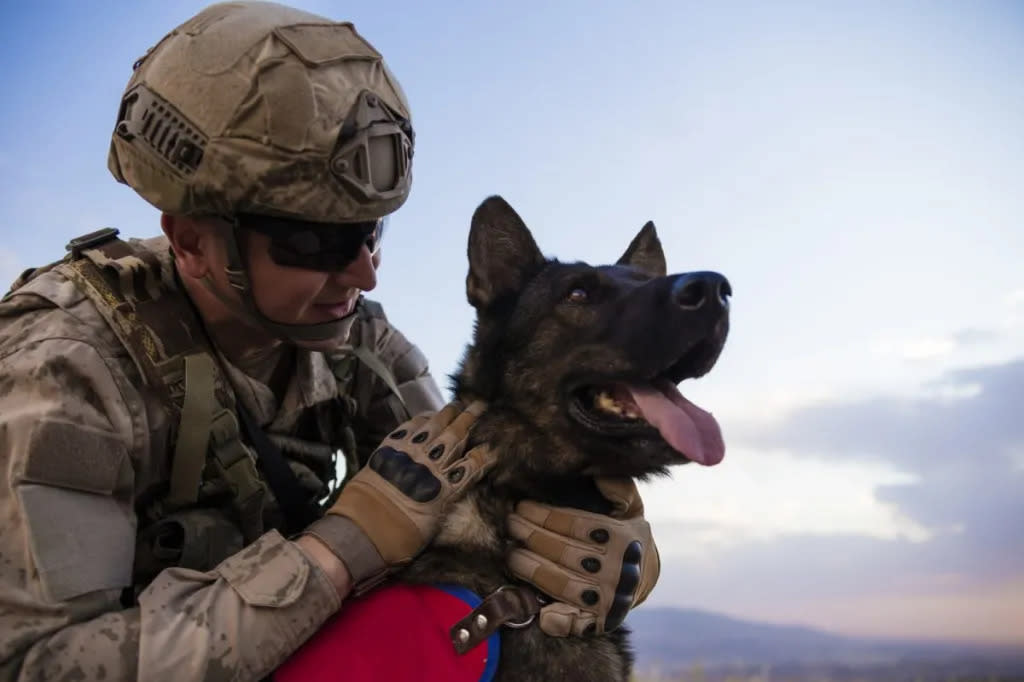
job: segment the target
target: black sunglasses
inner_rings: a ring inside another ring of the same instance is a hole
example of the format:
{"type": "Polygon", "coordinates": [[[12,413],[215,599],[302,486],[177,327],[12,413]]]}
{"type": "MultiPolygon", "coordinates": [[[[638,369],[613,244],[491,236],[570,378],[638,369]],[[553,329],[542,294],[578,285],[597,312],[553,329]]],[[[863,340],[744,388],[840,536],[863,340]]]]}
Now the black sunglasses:
{"type": "Polygon", "coordinates": [[[266,234],[270,239],[269,256],[278,265],[314,270],[334,272],[342,270],[356,260],[362,248],[366,247],[372,256],[378,252],[388,217],[368,221],[330,224],[242,213],[234,218],[235,228],[266,234]]]}

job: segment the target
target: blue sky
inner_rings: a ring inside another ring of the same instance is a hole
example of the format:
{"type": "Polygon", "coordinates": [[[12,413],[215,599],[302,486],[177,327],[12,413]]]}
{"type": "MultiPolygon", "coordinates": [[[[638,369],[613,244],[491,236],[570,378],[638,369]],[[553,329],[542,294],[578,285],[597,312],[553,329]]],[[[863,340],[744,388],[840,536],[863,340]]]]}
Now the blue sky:
{"type": "MultiPolygon", "coordinates": [[[[483,197],[502,193],[523,216],[545,253],[597,263],[615,260],[644,221],[655,220],[672,270],[713,269],[726,273],[735,288],[732,337],[715,372],[681,390],[720,418],[728,447],[726,461],[714,469],[685,468],[644,490],[664,559],[664,575],[650,603],[708,608],[754,619],[812,624],[840,632],[1024,642],[1024,388],[1024,79],[1024,11],[1019,4],[990,2],[736,3],[637,2],[395,3],[299,2],[297,6],[350,21],[384,54],[410,97],[417,134],[414,191],[392,220],[377,291],[394,322],[423,348],[443,384],[470,336],[473,315],[463,293],[469,216],[483,197]]],[[[7,67],[0,127],[1,280],[58,256],[69,237],[109,224],[134,237],[157,233],[157,213],[107,173],[105,149],[132,62],[168,30],[203,6],[192,2],[44,2],[5,6],[0,56],[7,67]]]]}

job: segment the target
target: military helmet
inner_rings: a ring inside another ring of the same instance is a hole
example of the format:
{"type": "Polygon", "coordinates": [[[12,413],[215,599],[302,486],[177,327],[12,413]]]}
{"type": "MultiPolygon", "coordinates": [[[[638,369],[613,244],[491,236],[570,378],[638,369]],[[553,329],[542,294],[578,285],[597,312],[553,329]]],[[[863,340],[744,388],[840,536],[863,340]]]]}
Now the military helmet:
{"type": "Polygon", "coordinates": [[[410,190],[414,134],[405,94],[377,51],[348,22],[335,22],[313,14],[269,2],[227,2],[208,7],[172,31],[137,61],[121,102],[108,159],[110,172],[162,212],[177,215],[205,215],[229,217],[244,213],[334,224],[372,220],[393,212],[404,203],[410,190]]]}

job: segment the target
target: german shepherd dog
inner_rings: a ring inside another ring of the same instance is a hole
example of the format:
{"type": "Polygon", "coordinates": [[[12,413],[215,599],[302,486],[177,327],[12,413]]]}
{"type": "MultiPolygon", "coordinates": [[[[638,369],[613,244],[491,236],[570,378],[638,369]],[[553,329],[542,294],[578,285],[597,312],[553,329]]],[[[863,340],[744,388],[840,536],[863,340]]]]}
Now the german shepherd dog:
{"type": "MultiPolygon", "coordinates": [[[[611,507],[592,482],[595,476],[646,478],[667,473],[667,467],[693,460],[712,465],[721,459],[725,446],[703,444],[694,431],[714,419],[685,400],[675,387],[682,380],[705,375],[717,361],[727,335],[730,285],[722,275],[710,272],[669,275],[653,222],[643,227],[615,265],[596,266],[545,259],[523,221],[502,198],[490,196],[474,213],[469,238],[467,296],[477,315],[473,340],[452,380],[455,396],[466,403],[480,398],[490,405],[470,433],[470,445],[486,442],[498,450],[498,463],[450,512],[435,543],[400,574],[403,582],[456,583],[485,596],[512,582],[506,567],[506,553],[517,543],[508,533],[505,519],[522,498],[608,514],[611,507]]],[[[526,628],[501,630],[501,653],[496,680],[629,680],[633,661],[626,627],[596,637],[549,637],[533,622],[526,628]]]]}

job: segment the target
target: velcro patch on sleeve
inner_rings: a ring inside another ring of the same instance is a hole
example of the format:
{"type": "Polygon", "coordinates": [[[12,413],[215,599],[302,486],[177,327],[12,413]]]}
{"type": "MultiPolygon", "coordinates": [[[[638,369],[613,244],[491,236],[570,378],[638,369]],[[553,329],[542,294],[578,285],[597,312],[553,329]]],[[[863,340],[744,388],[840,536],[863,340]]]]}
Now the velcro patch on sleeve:
{"type": "Polygon", "coordinates": [[[122,475],[131,473],[123,470],[129,466],[128,452],[123,442],[112,434],[100,431],[74,423],[52,420],[42,420],[34,425],[29,440],[29,454],[24,459],[23,469],[18,476],[19,481],[25,483],[36,483],[103,495],[109,495],[115,490],[122,475]]]}
{"type": "Polygon", "coordinates": [[[121,588],[130,585],[135,545],[135,520],[132,511],[108,496],[36,484],[22,484],[15,487],[21,505],[28,531],[31,552],[43,586],[49,598],[56,603],[94,591],[121,588]]]}

